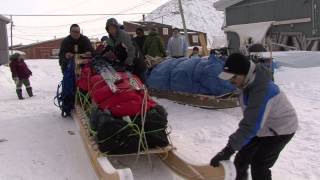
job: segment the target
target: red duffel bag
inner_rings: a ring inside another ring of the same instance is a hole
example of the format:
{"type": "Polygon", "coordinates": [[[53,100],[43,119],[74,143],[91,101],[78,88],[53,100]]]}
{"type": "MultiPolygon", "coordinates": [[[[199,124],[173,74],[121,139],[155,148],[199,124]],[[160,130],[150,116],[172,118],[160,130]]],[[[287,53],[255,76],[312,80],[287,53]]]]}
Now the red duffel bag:
{"type": "Polygon", "coordinates": [[[92,75],[92,73],[91,69],[89,65],[86,65],[81,69],[81,73],[79,78],[77,82],[77,86],[82,90],[84,91],[88,91],[89,89],[89,82],[92,75]]]}

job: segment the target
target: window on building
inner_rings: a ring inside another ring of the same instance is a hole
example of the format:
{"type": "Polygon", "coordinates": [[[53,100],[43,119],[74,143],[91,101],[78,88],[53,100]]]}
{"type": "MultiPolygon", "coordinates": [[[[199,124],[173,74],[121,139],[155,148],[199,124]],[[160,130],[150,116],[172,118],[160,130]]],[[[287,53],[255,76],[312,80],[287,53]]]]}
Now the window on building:
{"type": "Polygon", "coordinates": [[[168,28],[163,28],[163,35],[168,35],[169,33],[169,32],[168,28]]]}
{"type": "Polygon", "coordinates": [[[192,35],[192,42],[194,43],[198,43],[199,42],[199,38],[198,35],[192,35]]]}

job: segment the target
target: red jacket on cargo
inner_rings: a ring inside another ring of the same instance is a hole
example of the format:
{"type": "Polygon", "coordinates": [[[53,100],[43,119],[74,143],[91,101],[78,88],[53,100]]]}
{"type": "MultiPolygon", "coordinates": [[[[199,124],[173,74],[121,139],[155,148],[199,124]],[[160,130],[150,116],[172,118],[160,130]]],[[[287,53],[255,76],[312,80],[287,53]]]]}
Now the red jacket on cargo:
{"type": "Polygon", "coordinates": [[[145,92],[141,89],[142,85],[143,85],[139,79],[139,78],[131,74],[123,72],[117,72],[117,76],[122,77],[118,81],[113,84],[116,86],[116,90],[117,91],[113,92],[107,83],[100,74],[92,75],[88,68],[84,68],[78,82],[78,86],[83,90],[88,91],[92,100],[97,104],[100,109],[110,111],[113,116],[117,117],[128,116],[132,116],[139,115],[141,112],[143,101],[145,99],[146,107],[147,111],[157,105],[147,94],[145,97],[145,92]],[[87,77],[93,75],[89,78],[87,77]]]}

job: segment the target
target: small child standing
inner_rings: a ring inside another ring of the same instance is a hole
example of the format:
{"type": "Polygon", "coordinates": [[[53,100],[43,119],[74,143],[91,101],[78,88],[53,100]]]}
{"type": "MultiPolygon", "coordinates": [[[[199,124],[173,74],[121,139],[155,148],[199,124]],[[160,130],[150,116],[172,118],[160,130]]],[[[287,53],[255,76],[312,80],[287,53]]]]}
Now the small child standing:
{"type": "Polygon", "coordinates": [[[190,58],[200,58],[201,56],[199,54],[199,48],[195,46],[192,51],[192,52],[189,57],[190,58]]]}
{"type": "Polygon", "coordinates": [[[24,99],[22,95],[22,85],[23,83],[26,87],[26,90],[29,96],[32,97],[33,95],[32,90],[32,86],[31,88],[29,78],[32,74],[31,70],[30,70],[24,61],[23,57],[22,55],[18,53],[15,53],[10,56],[10,63],[9,65],[12,73],[12,77],[16,85],[16,91],[17,95],[20,100],[24,99]]]}

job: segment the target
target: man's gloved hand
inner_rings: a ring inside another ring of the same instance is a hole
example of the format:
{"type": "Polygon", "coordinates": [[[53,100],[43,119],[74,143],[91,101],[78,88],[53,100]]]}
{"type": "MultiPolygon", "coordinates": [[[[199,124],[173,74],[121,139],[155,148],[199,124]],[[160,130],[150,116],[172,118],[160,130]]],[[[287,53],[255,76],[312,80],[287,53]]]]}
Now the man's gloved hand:
{"type": "Polygon", "coordinates": [[[219,162],[225,160],[229,160],[232,154],[233,155],[235,152],[230,145],[228,145],[224,148],[217,154],[211,159],[210,164],[210,165],[214,167],[218,167],[219,166],[219,162]]]}
{"type": "Polygon", "coordinates": [[[114,71],[121,72],[125,72],[126,71],[126,67],[123,65],[116,64],[118,65],[114,65],[113,68],[116,70],[114,71]]]}
{"type": "Polygon", "coordinates": [[[125,67],[126,71],[133,72],[134,68],[134,66],[132,65],[127,65],[126,63],[125,67]]]}
{"type": "Polygon", "coordinates": [[[73,57],[74,55],[72,53],[68,52],[65,54],[65,57],[67,60],[73,57]]]}

